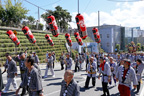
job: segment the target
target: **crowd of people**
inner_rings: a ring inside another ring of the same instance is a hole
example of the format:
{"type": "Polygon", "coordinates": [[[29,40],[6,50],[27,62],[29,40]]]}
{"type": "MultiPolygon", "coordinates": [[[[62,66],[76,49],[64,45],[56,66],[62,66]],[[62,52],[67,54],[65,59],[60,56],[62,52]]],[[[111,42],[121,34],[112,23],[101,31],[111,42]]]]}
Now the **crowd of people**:
{"type": "MultiPolygon", "coordinates": [[[[86,79],[84,88],[89,88],[89,82],[92,77],[92,84],[94,88],[96,85],[96,78],[101,79],[102,84],[103,94],[102,96],[110,96],[109,88],[108,86],[112,84],[113,81],[115,86],[116,86],[118,81],[118,88],[120,95],[121,96],[131,96],[131,90],[135,91],[135,94],[139,94],[140,89],[142,80],[141,78],[144,67],[143,60],[144,62],[144,54],[142,53],[137,54],[137,53],[102,53],[97,54],[95,53],[87,53],[89,52],[76,54],[74,60],[72,58],[71,54],[62,52],[60,57],[59,58],[60,63],[61,67],[61,71],[65,69],[64,78],[64,79],[61,84],[61,90],[59,95],[62,96],[80,96],[80,88],[76,81],[73,79],[74,75],[74,72],[79,72],[79,71],[84,70],[87,72],[87,77],[86,79]],[[72,65],[76,66],[73,73],[72,69],[72,65]]],[[[16,95],[20,94],[19,93],[20,88],[22,88],[22,91],[21,96],[23,96],[27,94],[29,94],[29,96],[44,96],[43,92],[44,92],[42,84],[42,78],[47,78],[48,76],[48,69],[49,71],[49,68],[53,78],[56,78],[55,74],[54,69],[56,57],[55,52],[47,52],[46,55],[46,68],[44,76],[42,76],[41,71],[39,67],[39,59],[35,52],[34,51],[32,55],[28,56],[26,51],[25,53],[21,52],[20,54],[13,58],[12,57],[9,53],[5,54],[7,59],[5,65],[4,64],[5,69],[2,73],[0,69],[0,77],[3,73],[7,72],[7,83],[5,87],[5,89],[4,87],[2,79],[1,77],[0,80],[0,96],[1,96],[1,92],[3,93],[7,93],[9,89],[11,83],[16,91],[16,95]],[[16,62],[19,62],[19,66],[21,78],[21,83],[18,88],[18,86],[15,78],[17,75],[17,69],[16,62]],[[4,89],[3,91],[2,92],[3,87],[4,89]]]]}

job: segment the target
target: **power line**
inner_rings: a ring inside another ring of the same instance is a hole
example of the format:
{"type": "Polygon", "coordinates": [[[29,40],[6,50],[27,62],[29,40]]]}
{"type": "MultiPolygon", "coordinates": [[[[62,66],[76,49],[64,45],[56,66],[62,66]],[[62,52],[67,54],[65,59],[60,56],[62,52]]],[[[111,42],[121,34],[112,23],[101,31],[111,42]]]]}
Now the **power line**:
{"type": "Polygon", "coordinates": [[[52,5],[61,1],[62,0],[59,0],[53,3],[48,4],[41,7],[45,7],[49,5],[52,5]]]}
{"type": "Polygon", "coordinates": [[[30,2],[26,0],[23,1],[27,1],[26,2],[33,5],[45,11],[47,11],[47,10],[41,7],[30,2]]]}
{"type": "Polygon", "coordinates": [[[87,9],[91,1],[92,0],[89,0],[89,1],[83,12],[85,12],[87,9]]]}

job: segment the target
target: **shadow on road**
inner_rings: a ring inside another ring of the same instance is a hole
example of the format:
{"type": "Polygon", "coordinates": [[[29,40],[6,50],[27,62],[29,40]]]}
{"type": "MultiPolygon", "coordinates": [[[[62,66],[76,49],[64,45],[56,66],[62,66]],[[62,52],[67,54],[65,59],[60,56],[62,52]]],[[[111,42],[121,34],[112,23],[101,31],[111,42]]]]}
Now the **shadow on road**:
{"type": "Polygon", "coordinates": [[[63,79],[61,78],[48,78],[50,79],[46,79],[43,81],[47,81],[58,80],[63,79]]]}
{"type": "Polygon", "coordinates": [[[102,87],[96,87],[95,91],[102,91],[103,90],[102,87]]]}
{"type": "Polygon", "coordinates": [[[57,70],[53,70],[56,71],[63,71],[59,69],[57,70]]]}
{"type": "Polygon", "coordinates": [[[115,94],[111,94],[110,96],[120,96],[119,92],[115,94]]]}
{"type": "Polygon", "coordinates": [[[81,87],[80,86],[80,91],[83,92],[85,92],[85,90],[90,90],[88,89],[93,88],[93,86],[87,88],[81,87]]]}
{"type": "Polygon", "coordinates": [[[13,96],[17,96],[13,94],[15,94],[15,92],[8,92],[10,93],[1,94],[1,96],[13,96]]]}
{"type": "Polygon", "coordinates": [[[58,83],[53,83],[47,84],[47,86],[56,85],[54,86],[61,85],[61,82],[56,82],[58,83]]]}

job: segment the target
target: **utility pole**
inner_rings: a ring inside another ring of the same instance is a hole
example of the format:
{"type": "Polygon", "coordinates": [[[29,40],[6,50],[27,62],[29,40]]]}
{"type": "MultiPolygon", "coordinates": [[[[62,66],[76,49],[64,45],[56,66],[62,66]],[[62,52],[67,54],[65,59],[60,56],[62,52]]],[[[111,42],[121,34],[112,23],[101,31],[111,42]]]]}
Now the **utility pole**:
{"type": "MultiPolygon", "coordinates": [[[[100,25],[100,12],[98,10],[98,30],[101,28],[99,27],[100,25]]],[[[100,54],[100,50],[101,48],[100,43],[96,43],[98,44],[98,49],[100,54]]]]}
{"type": "Polygon", "coordinates": [[[40,18],[39,7],[37,7],[38,9],[38,15],[37,26],[37,31],[39,27],[40,18]]]}
{"type": "Polygon", "coordinates": [[[98,10],[98,28],[99,30],[100,22],[100,12],[98,10]]]}

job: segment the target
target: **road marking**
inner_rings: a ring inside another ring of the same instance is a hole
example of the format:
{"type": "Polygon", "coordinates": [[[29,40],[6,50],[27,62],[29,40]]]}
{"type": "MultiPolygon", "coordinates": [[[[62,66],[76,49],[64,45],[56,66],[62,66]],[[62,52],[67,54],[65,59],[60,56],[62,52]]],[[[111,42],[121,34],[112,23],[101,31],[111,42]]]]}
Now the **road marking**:
{"type": "Polygon", "coordinates": [[[144,96],[144,85],[143,88],[141,91],[140,96],[144,96]]]}

